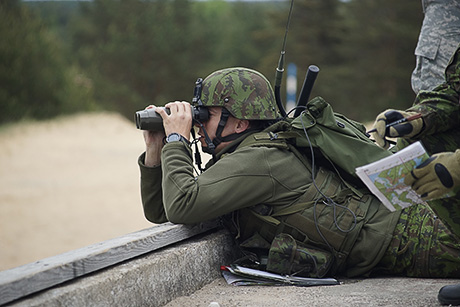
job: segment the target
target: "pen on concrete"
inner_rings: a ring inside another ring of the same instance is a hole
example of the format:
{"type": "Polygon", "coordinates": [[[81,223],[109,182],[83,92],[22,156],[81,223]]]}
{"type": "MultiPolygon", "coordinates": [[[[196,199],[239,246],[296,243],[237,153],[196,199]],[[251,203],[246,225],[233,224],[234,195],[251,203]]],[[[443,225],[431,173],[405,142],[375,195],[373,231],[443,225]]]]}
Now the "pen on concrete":
{"type": "MultiPolygon", "coordinates": [[[[422,117],[422,114],[419,113],[408,117],[406,117],[401,119],[390,123],[385,126],[387,128],[394,126],[398,124],[414,120],[422,117]]],[[[374,132],[376,132],[376,129],[374,128],[368,131],[367,130],[367,134],[374,132]]]]}

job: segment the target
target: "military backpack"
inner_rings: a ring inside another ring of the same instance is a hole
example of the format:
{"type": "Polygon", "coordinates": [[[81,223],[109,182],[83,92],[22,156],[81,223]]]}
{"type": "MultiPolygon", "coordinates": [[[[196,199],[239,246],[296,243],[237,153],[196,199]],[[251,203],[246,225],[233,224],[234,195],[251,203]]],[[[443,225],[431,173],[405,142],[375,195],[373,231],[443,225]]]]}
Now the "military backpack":
{"type": "Polygon", "coordinates": [[[391,153],[377,146],[366,134],[365,126],[333,111],[331,106],[322,97],[316,97],[308,103],[305,110],[300,116],[277,122],[261,132],[255,133],[244,140],[240,146],[259,146],[276,147],[292,151],[314,175],[313,183],[305,194],[294,204],[284,207],[264,208],[260,206],[240,210],[238,218],[240,227],[245,227],[244,232],[255,234],[242,243],[242,247],[264,246],[269,250],[266,270],[281,274],[294,274],[311,277],[322,277],[327,274],[333,274],[343,269],[348,255],[353,246],[366,219],[377,211],[380,203],[367,189],[360,185],[355,173],[355,168],[391,155],[391,153]]]}

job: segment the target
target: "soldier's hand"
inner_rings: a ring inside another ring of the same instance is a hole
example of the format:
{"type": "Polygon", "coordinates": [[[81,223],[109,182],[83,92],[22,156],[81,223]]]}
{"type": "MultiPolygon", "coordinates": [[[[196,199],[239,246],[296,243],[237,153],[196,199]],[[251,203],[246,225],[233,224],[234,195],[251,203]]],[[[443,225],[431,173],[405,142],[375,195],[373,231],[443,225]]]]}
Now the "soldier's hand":
{"type": "MultiPolygon", "coordinates": [[[[152,131],[142,130],[146,147],[145,162],[144,160],[145,166],[150,167],[161,163],[161,151],[164,145],[163,141],[165,137],[165,132],[161,130],[162,131],[152,131]]],[[[150,109],[156,106],[150,105],[145,108],[150,109]]]]}
{"type": "Polygon", "coordinates": [[[425,200],[438,198],[452,191],[456,193],[460,188],[460,150],[458,150],[454,153],[448,152],[435,154],[416,168],[412,170],[410,174],[405,177],[404,181],[407,185],[411,185],[416,192],[425,200]]]}
{"type": "Polygon", "coordinates": [[[163,119],[163,125],[165,132],[167,136],[172,133],[177,133],[183,136],[188,140],[190,139],[190,133],[192,126],[193,121],[192,116],[191,107],[189,103],[185,101],[176,101],[174,102],[170,102],[164,106],[170,110],[170,114],[168,115],[165,110],[161,110],[157,111],[163,119]]]}
{"type": "Polygon", "coordinates": [[[418,118],[414,120],[405,122],[386,128],[386,124],[387,125],[402,119],[407,118],[418,113],[415,112],[409,112],[397,110],[389,109],[378,115],[375,121],[374,126],[375,132],[370,133],[378,145],[386,149],[389,147],[389,143],[386,138],[388,137],[393,138],[399,137],[410,138],[418,134],[423,130],[424,126],[424,122],[422,118],[418,118]]]}

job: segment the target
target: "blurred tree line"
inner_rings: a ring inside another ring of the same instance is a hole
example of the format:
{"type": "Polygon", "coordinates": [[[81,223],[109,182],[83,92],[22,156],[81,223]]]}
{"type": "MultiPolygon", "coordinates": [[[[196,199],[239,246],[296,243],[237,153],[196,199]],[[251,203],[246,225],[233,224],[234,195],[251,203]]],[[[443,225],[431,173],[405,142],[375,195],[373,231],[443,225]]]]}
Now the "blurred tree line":
{"type": "MultiPolygon", "coordinates": [[[[0,8],[0,124],[26,118],[49,118],[59,114],[99,109],[114,110],[132,120],[134,112],[150,104],[162,105],[173,100],[191,100],[195,80],[221,68],[233,66],[244,66],[259,70],[273,81],[282,45],[290,3],[286,1],[254,2],[169,0],[146,1],[132,0],[96,0],[89,2],[66,1],[24,2],[17,0],[1,0],[0,8]]],[[[378,112],[386,108],[408,108],[414,99],[410,86],[410,75],[415,63],[414,51],[422,21],[421,1],[379,0],[296,0],[290,25],[286,51],[286,64],[292,62],[298,66],[298,92],[301,87],[306,70],[311,63],[319,66],[321,70],[312,94],[322,96],[332,104],[335,110],[357,120],[372,120],[378,112]]]]}

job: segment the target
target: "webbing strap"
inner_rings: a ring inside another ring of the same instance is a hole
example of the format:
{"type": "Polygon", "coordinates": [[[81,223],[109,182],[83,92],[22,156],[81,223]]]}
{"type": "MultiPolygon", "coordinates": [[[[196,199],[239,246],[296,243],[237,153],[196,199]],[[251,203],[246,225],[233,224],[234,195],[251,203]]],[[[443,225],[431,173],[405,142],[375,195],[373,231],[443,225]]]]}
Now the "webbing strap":
{"type": "Polygon", "coordinates": [[[266,215],[262,215],[252,210],[249,211],[253,214],[253,215],[266,222],[272,225],[277,226],[281,223],[279,220],[272,216],[266,215]]]}
{"type": "Polygon", "coordinates": [[[345,180],[344,180],[340,174],[340,173],[337,169],[335,164],[332,162],[328,156],[324,155],[324,156],[329,162],[332,167],[333,165],[334,170],[337,175],[345,185],[355,193],[355,195],[356,195],[361,198],[364,194],[363,193],[359,191],[350,184],[345,180]]]}
{"type": "Polygon", "coordinates": [[[275,147],[284,149],[288,149],[288,145],[286,144],[285,140],[278,139],[274,139],[270,138],[270,132],[257,132],[259,133],[254,133],[247,137],[239,146],[240,147],[244,147],[248,146],[257,147],[263,146],[270,147],[275,147]]]}
{"type": "Polygon", "coordinates": [[[324,170],[321,167],[316,175],[315,180],[316,186],[312,182],[307,190],[294,204],[283,207],[282,208],[276,207],[273,208],[275,212],[271,216],[280,216],[292,214],[302,211],[314,205],[318,197],[321,197],[316,187],[321,188],[326,182],[329,177],[331,177],[329,185],[327,190],[322,193],[327,196],[331,196],[335,194],[341,182],[334,177],[333,177],[324,170]]]}
{"type": "Polygon", "coordinates": [[[266,233],[275,234],[280,231],[290,233],[294,230],[303,236],[303,238],[298,238],[298,235],[294,236],[306,243],[311,240],[317,243],[322,244],[324,241],[321,235],[322,234],[326,237],[328,242],[334,249],[339,250],[346,234],[330,230],[316,223],[311,219],[299,214],[290,214],[282,222],[273,216],[265,216],[257,213],[252,210],[248,210],[252,215],[265,222],[265,229],[261,228],[260,231],[266,233]],[[288,232],[285,226],[289,226],[292,230],[288,232]],[[321,234],[317,230],[317,226],[321,234]],[[279,229],[280,226],[284,229],[279,229]]]}
{"type": "MultiPolygon", "coordinates": [[[[254,135],[254,140],[258,142],[264,146],[273,146],[276,140],[277,142],[291,139],[295,139],[302,136],[298,132],[292,131],[284,131],[274,132],[271,131],[267,132],[261,132],[254,135]]],[[[362,197],[364,193],[362,193],[355,188],[346,181],[341,178],[340,172],[336,168],[334,163],[330,159],[327,155],[323,155],[329,162],[332,167],[333,165],[335,172],[344,184],[355,193],[358,197],[362,197]]],[[[293,145],[289,144],[288,147],[302,162],[311,172],[311,167],[309,163],[305,161],[305,156],[293,145]]],[[[326,195],[331,195],[329,194],[326,193],[326,195]]]]}
{"type": "Polygon", "coordinates": [[[246,228],[248,227],[253,230],[249,232],[253,233],[258,232],[263,238],[270,242],[274,239],[277,233],[278,228],[281,222],[277,219],[273,217],[269,216],[265,216],[258,213],[248,208],[240,209],[240,213],[238,216],[239,221],[238,224],[246,228]],[[254,216],[256,218],[250,218],[254,216]]]}
{"type": "Polygon", "coordinates": [[[324,243],[324,239],[321,236],[321,234],[326,238],[328,243],[336,250],[339,251],[342,243],[346,234],[331,230],[326,228],[320,224],[311,219],[300,214],[292,214],[286,218],[284,222],[289,226],[303,233],[304,236],[310,240],[314,241],[321,244],[324,243]],[[320,233],[315,229],[319,229],[320,233]],[[313,228],[316,231],[312,231],[313,228]]]}
{"type": "Polygon", "coordinates": [[[279,132],[262,132],[255,135],[254,137],[256,141],[271,140],[269,141],[277,140],[281,140],[292,139],[300,136],[299,133],[292,131],[286,132],[288,131],[281,131],[279,132]]]}
{"type": "Polygon", "coordinates": [[[230,115],[229,111],[225,108],[222,108],[220,120],[217,128],[216,131],[215,140],[214,138],[213,142],[216,147],[222,142],[222,138],[221,135],[224,128],[227,122],[230,115]]]}

